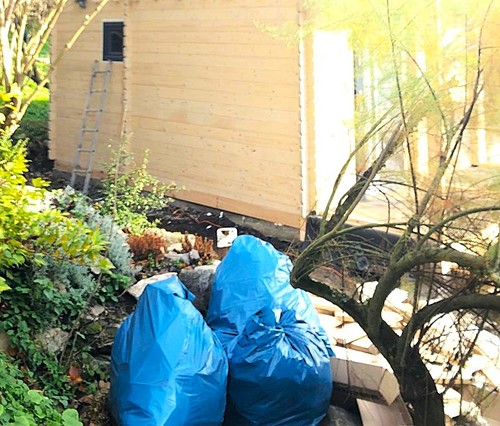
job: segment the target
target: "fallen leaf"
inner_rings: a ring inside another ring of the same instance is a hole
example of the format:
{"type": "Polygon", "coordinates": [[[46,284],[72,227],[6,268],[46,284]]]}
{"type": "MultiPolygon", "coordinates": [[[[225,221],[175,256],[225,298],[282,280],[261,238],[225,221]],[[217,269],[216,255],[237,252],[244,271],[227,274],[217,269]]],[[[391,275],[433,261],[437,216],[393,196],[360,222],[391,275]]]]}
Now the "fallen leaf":
{"type": "Polygon", "coordinates": [[[75,366],[71,366],[69,369],[69,373],[68,376],[71,384],[77,384],[82,382],[83,380],[80,374],[80,370],[76,367],[75,366]]]}

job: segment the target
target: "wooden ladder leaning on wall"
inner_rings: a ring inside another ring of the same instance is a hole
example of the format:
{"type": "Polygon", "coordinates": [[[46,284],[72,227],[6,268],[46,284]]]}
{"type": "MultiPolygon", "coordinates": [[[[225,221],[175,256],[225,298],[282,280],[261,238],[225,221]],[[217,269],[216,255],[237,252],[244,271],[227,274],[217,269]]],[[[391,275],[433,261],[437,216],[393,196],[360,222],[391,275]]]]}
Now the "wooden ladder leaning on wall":
{"type": "Polygon", "coordinates": [[[70,186],[76,189],[80,186],[83,179],[82,193],[87,195],[93,170],[95,156],[104,107],[107,96],[111,72],[111,61],[107,62],[103,70],[100,69],[99,61],[97,59],[92,66],[92,72],[89,89],[82,117],[82,122],[75,154],[70,182],[70,186]]]}

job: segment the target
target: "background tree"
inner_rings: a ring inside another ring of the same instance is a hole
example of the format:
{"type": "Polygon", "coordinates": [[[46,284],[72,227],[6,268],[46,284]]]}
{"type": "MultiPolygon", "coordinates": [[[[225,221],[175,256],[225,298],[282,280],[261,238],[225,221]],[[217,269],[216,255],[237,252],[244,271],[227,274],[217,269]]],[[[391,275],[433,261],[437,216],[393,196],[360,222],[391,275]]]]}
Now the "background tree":
{"type": "Polygon", "coordinates": [[[70,49],[86,27],[105,5],[109,0],[101,0],[96,9],[88,16],[57,57],[53,58],[47,72],[41,73],[36,65],[43,48],[48,43],[53,29],[68,0],[0,0],[0,59],[1,67],[0,74],[2,89],[0,108],[0,127],[9,136],[13,134],[31,102],[39,90],[47,84],[51,72],[56,66],[66,51],[70,49]],[[35,88],[29,89],[28,82],[32,77],[37,83],[35,88]]]}
{"type": "Polygon", "coordinates": [[[460,154],[470,143],[470,133],[481,120],[484,103],[485,76],[494,45],[485,43],[485,33],[500,13],[495,2],[469,2],[341,1],[306,1],[306,19],[301,36],[314,35],[315,29],[349,31],[356,60],[356,79],[369,72],[372,93],[358,91],[356,127],[357,134],[356,147],[344,168],[353,160],[357,163],[358,181],[343,197],[335,209],[329,208],[343,174],[337,179],[328,205],[320,223],[318,235],[296,260],[292,274],[292,283],[332,302],[352,316],[390,364],[400,384],[401,393],[417,425],[444,425],[443,400],[425,364],[424,350],[432,320],[454,312],[453,322],[465,317],[467,327],[479,317],[481,327],[468,328],[476,334],[456,355],[458,365],[464,365],[483,325],[498,333],[492,314],[500,312],[499,223],[498,185],[471,186],[471,182],[458,182],[460,154]],[[362,229],[377,229],[398,234],[398,240],[389,250],[383,250],[367,241],[362,248],[380,266],[376,272],[378,283],[373,294],[365,294],[362,285],[353,288],[331,285],[320,272],[327,259],[347,274],[354,272],[349,257],[353,254],[347,235],[362,229]],[[410,283],[414,312],[408,320],[401,335],[396,334],[382,317],[382,310],[390,293],[404,282],[410,283]],[[348,225],[354,210],[370,191],[379,191],[387,199],[387,218],[378,222],[359,226],[348,225]],[[419,168],[417,144],[423,133],[429,140],[429,156],[424,174],[419,168]],[[443,277],[441,267],[443,260],[459,265],[452,276],[443,277]],[[384,173],[390,163],[401,165],[397,173],[384,173]],[[489,227],[494,235],[486,238],[482,232],[489,227]],[[395,207],[403,220],[393,220],[395,207]]]}

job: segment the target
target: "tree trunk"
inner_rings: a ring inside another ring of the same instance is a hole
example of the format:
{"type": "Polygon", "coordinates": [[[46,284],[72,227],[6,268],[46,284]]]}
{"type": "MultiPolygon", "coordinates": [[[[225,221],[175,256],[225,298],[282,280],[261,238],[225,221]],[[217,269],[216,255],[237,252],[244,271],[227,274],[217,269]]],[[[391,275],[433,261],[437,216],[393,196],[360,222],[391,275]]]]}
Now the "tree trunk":
{"type": "Polygon", "coordinates": [[[338,306],[352,316],[355,320],[365,331],[368,337],[387,360],[391,366],[400,386],[401,397],[408,406],[414,422],[415,426],[443,426],[445,418],[442,396],[438,393],[433,379],[422,360],[417,349],[408,347],[403,359],[397,350],[401,337],[397,335],[387,323],[382,320],[378,328],[369,327],[368,317],[369,305],[361,305],[351,298],[347,297],[335,289],[322,282],[314,280],[307,276],[292,282],[295,287],[301,288],[327,300],[338,306]]]}
{"type": "Polygon", "coordinates": [[[442,395],[438,393],[433,379],[419,355],[415,349],[415,353],[408,357],[407,365],[403,367],[393,368],[395,374],[400,385],[402,399],[409,405],[415,426],[439,426],[444,425],[445,421],[442,395]]]}

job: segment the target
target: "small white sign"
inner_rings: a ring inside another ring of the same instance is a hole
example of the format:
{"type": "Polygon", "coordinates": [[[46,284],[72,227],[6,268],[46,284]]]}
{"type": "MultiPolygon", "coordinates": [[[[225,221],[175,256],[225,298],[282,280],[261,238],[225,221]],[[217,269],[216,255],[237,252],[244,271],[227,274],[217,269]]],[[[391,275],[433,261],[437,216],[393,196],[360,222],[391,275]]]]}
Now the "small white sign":
{"type": "Polygon", "coordinates": [[[217,229],[216,233],[217,237],[217,248],[221,248],[230,247],[235,239],[237,238],[238,234],[237,229],[234,227],[228,227],[226,228],[221,228],[217,229]]]}

